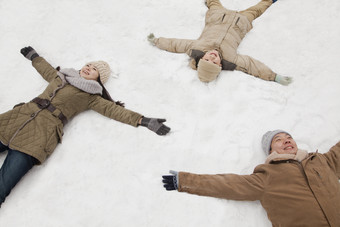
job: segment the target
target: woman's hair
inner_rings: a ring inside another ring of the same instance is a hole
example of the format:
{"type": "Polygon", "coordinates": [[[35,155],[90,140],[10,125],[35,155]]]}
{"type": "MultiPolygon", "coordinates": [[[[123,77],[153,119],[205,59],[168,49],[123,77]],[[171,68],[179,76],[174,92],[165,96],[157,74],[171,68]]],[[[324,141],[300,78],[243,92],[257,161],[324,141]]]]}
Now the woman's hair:
{"type": "Polygon", "coordinates": [[[119,101],[114,101],[111,97],[109,93],[106,89],[102,83],[100,79],[100,75],[97,80],[97,81],[101,86],[103,88],[102,97],[107,100],[114,102],[115,104],[120,106],[125,107],[125,104],[123,102],[119,101]]]}

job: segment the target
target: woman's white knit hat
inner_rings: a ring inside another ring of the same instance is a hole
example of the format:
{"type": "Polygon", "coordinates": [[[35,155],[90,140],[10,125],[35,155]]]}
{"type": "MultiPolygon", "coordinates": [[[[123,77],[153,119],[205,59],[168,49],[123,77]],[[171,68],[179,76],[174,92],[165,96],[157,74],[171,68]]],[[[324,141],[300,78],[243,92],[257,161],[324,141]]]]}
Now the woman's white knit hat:
{"type": "Polygon", "coordinates": [[[92,61],[94,62],[90,62],[87,64],[92,64],[98,70],[101,83],[103,84],[106,83],[109,78],[111,74],[111,70],[110,67],[107,62],[103,61],[92,61]]]}
{"type": "Polygon", "coordinates": [[[271,146],[272,140],[274,137],[276,135],[280,133],[285,133],[289,135],[290,135],[289,133],[283,130],[279,129],[278,130],[270,131],[267,132],[263,135],[262,140],[262,148],[266,155],[268,155],[271,149],[271,146]]]}

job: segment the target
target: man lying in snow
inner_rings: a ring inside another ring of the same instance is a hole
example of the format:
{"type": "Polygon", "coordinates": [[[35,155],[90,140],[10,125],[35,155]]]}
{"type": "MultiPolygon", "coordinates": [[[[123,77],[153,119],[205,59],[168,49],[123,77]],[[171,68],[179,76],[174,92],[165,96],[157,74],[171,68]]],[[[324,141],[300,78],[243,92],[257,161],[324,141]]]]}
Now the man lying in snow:
{"type": "Polygon", "coordinates": [[[248,175],[224,174],[210,175],[171,171],[172,175],[164,175],[163,178],[164,187],[168,190],[177,190],[180,192],[186,192],[203,196],[208,196],[232,200],[249,201],[259,200],[267,213],[268,217],[274,226],[340,226],[340,141],[335,145],[325,154],[321,154],[317,152],[311,153],[298,149],[296,143],[289,133],[281,130],[268,131],[262,138],[262,147],[268,156],[264,164],[258,165],[252,174],[248,175]]]}

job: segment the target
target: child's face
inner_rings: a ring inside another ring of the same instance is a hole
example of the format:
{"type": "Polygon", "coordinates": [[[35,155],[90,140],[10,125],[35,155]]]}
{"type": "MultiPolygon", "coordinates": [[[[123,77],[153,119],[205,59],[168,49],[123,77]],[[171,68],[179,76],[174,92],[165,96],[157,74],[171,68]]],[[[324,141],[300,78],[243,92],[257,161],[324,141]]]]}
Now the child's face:
{"type": "Polygon", "coordinates": [[[221,66],[221,59],[218,51],[216,50],[211,50],[207,52],[206,52],[204,56],[201,58],[204,60],[210,62],[219,66],[221,66]]]}
{"type": "Polygon", "coordinates": [[[97,69],[91,64],[86,64],[88,65],[83,66],[80,71],[80,76],[88,80],[97,80],[99,76],[99,73],[97,69]]]}

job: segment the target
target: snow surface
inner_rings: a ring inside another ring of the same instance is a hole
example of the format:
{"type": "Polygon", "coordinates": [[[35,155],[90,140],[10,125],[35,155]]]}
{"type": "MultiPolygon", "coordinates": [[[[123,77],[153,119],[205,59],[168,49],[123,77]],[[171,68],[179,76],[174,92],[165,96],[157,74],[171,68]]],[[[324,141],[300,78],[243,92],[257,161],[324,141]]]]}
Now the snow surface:
{"type": "MultiPolygon", "coordinates": [[[[20,48],[31,45],[54,66],[79,68],[89,61],[102,59],[111,64],[114,74],[106,85],[113,98],[126,102],[126,107],[150,117],[165,117],[172,130],[168,136],[161,137],[142,127],[136,128],[108,119],[93,111],[84,112],[70,121],[66,127],[63,142],[46,162],[33,168],[12,191],[0,210],[0,227],[27,226],[172,226],[194,227],[201,226],[272,226],[259,202],[239,202],[166,191],[162,188],[161,175],[167,173],[169,169],[199,173],[227,173],[248,174],[266,158],[260,144],[263,133],[269,130],[280,128],[291,132],[300,148],[325,152],[340,139],[339,67],[340,51],[340,0],[279,0],[253,23],[254,28],[244,39],[239,49],[240,53],[249,55],[263,62],[279,74],[294,77],[294,83],[287,87],[255,78],[241,72],[222,72],[218,80],[205,85],[198,80],[196,72],[188,66],[188,57],[184,54],[175,54],[160,50],[147,43],[146,36],[151,32],[158,36],[194,39],[199,36],[204,25],[204,16],[207,9],[202,0],[126,0],[122,1],[92,0],[0,0],[0,66],[1,72],[0,95],[0,112],[5,112],[17,103],[30,100],[42,92],[47,84],[20,53],[20,48]]],[[[256,4],[259,0],[221,0],[223,5],[232,10],[242,10],[256,4]]],[[[4,160],[6,154],[0,154],[0,163],[4,160]]]]}

